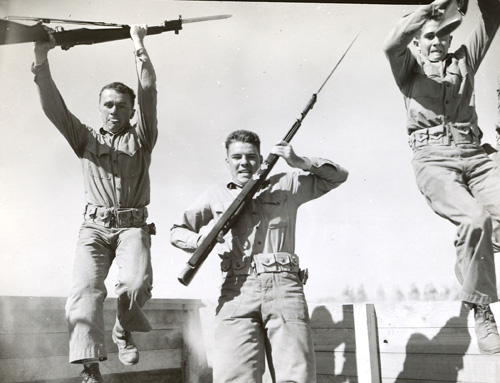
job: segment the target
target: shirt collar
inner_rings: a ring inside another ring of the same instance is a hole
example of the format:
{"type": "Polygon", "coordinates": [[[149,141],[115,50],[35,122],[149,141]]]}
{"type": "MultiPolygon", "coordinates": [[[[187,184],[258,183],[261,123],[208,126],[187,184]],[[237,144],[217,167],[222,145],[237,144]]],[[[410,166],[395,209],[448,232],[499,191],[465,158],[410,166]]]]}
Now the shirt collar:
{"type": "Polygon", "coordinates": [[[101,135],[118,136],[130,129],[131,125],[130,124],[126,124],[119,132],[115,133],[110,132],[106,130],[102,127],[100,128],[99,132],[101,135]]]}
{"type": "MultiPolygon", "coordinates": [[[[232,190],[237,189],[242,189],[243,187],[243,186],[233,181],[229,181],[226,186],[227,188],[232,190]]],[[[266,179],[262,184],[260,188],[262,189],[266,187],[270,184],[270,180],[268,179],[266,179]]]]}

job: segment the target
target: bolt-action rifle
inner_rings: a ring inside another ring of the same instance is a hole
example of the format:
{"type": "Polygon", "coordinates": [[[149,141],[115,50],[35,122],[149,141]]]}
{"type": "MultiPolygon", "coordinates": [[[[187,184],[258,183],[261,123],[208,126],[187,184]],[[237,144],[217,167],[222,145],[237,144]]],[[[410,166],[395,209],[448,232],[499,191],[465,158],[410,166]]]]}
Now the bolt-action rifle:
{"type": "MultiPolygon", "coordinates": [[[[49,41],[49,37],[43,24],[55,23],[87,25],[91,25],[101,27],[92,29],[86,28],[82,28],[65,30],[60,27],[56,27],[52,34],[54,37],[57,45],[66,50],[76,45],[87,45],[130,38],[130,26],[125,24],[73,20],[48,18],[8,16],[0,20],[0,45],[21,43],[39,41],[49,41]],[[36,25],[26,25],[12,20],[20,20],[36,22],[36,25]]],[[[176,20],[166,21],[162,24],[157,26],[148,26],[147,35],[154,35],[169,31],[174,31],[177,35],[184,24],[205,21],[225,19],[231,17],[231,15],[218,15],[205,17],[184,19],[180,17],[176,20]]]]}
{"type": "MultiPolygon", "coordinates": [[[[252,177],[245,185],[232,203],[218,220],[210,231],[203,239],[187,263],[187,265],[178,277],[179,282],[188,286],[217,243],[219,237],[225,235],[231,228],[238,219],[243,211],[266,179],[271,170],[280,157],[271,152],[252,177]]],[[[289,143],[301,126],[302,122],[308,113],[313,107],[317,100],[317,96],[338,66],[356,40],[356,36],[339,60],[322,85],[319,89],[311,98],[299,117],[295,122],[282,141],[289,143]]]]}

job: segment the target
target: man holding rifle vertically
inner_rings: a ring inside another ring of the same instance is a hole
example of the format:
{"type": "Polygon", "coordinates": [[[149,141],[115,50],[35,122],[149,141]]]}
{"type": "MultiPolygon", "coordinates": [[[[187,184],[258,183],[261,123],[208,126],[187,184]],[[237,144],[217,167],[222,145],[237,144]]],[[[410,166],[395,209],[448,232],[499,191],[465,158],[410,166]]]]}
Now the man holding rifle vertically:
{"type": "MultiPolygon", "coordinates": [[[[227,234],[219,242],[216,248],[220,257],[223,282],[215,319],[214,382],[261,382],[265,369],[266,357],[274,380],[284,382],[312,383],[316,381],[314,353],[308,311],[303,289],[304,275],[299,266],[299,258],[295,253],[295,232],[297,212],[300,205],[325,194],[345,181],[348,174],[346,170],[328,160],[297,156],[291,145],[283,141],[272,148],[272,153],[285,159],[289,166],[304,171],[273,175],[264,183],[227,234]]],[[[210,187],[185,211],[182,218],[171,230],[172,245],[192,253],[213,225],[258,170],[263,161],[260,151],[260,139],[254,132],[239,130],[231,133],[226,140],[226,160],[231,176],[231,182],[210,187]]]]}
{"type": "Polygon", "coordinates": [[[48,52],[55,47],[55,40],[49,30],[50,42],[35,42],[35,61],[32,69],[44,112],[66,139],[82,163],[84,178],[86,205],[74,263],[73,286],[67,301],[66,312],[69,328],[69,341],[70,363],[84,364],[83,383],[96,383],[103,382],[99,369],[99,362],[106,360],[103,304],[106,294],[105,279],[113,261],[117,262],[119,273],[116,291],[118,297],[117,318],[111,337],[118,347],[120,361],[126,365],[136,364],[140,357],[131,335],[132,331],[148,332],[152,328],[141,307],[151,298],[152,280],[151,253],[151,236],[154,232],[154,227],[146,224],[148,205],[150,201],[150,189],[149,168],[151,161],[151,153],[157,138],[157,118],[156,109],[157,97],[155,72],[143,42],[148,30],[146,26],[135,25],[130,28],[139,83],[138,90],[138,122],[132,126],[131,121],[135,113],[134,104],[135,96],[134,91],[124,84],[116,82],[105,85],[99,96],[99,108],[103,123],[102,127],[97,131],[83,124],[67,108],[51,76],[48,60],[48,52]]]}

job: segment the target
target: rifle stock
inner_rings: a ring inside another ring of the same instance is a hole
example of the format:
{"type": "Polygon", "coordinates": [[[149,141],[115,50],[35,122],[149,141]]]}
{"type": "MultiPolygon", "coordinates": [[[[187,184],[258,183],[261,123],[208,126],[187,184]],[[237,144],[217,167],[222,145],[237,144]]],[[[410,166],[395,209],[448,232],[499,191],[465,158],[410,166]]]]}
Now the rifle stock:
{"type": "MultiPolygon", "coordinates": [[[[230,229],[246,207],[267,177],[279,158],[276,154],[270,153],[253,176],[245,185],[238,195],[228,208],[218,220],[210,231],[203,239],[187,263],[186,267],[180,274],[178,278],[179,282],[186,286],[190,284],[192,280],[217,243],[219,233],[226,234],[230,229]]],[[[302,112],[300,117],[296,121],[283,139],[283,141],[290,142],[300,127],[304,118],[313,107],[317,99],[317,94],[313,94],[310,100],[302,112]]]]}

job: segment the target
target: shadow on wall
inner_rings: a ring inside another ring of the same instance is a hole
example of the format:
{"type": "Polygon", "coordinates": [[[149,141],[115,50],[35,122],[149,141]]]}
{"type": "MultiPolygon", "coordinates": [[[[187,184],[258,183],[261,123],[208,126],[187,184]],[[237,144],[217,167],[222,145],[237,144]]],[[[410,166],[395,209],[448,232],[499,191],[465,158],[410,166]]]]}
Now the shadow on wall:
{"type": "Polygon", "coordinates": [[[322,375],[326,381],[336,383],[357,383],[354,322],[353,305],[342,305],[342,320],[335,322],[329,308],[325,306],[318,306],[314,308],[311,317],[311,323],[313,334],[316,358],[318,381],[322,375]]]}
{"type": "MultiPolygon", "coordinates": [[[[460,310],[459,315],[448,320],[438,333],[431,339],[427,338],[423,333],[415,333],[411,335],[406,346],[406,357],[403,368],[396,379],[395,383],[403,383],[414,377],[419,375],[417,368],[422,366],[423,358],[422,354],[431,352],[437,354],[447,354],[447,361],[446,365],[432,366],[428,365],[429,369],[439,368],[439,379],[448,382],[458,382],[458,374],[464,367],[464,357],[468,349],[471,342],[471,337],[467,325],[469,310],[466,306],[462,304],[460,310]]],[[[440,358],[433,357],[434,361],[440,358]]]]}

